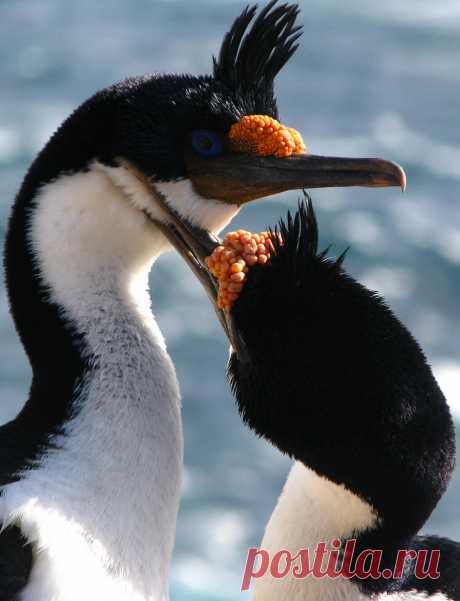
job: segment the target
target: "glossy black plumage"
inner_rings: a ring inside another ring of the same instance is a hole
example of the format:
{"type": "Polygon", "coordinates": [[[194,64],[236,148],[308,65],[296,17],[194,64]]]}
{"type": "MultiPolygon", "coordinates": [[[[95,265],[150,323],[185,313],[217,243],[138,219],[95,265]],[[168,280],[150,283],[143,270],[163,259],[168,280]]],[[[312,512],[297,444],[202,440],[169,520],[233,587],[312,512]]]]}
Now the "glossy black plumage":
{"type": "MultiPolygon", "coordinates": [[[[447,487],[455,462],[455,435],[449,409],[419,345],[379,296],[354,280],[342,268],[343,256],[336,262],[318,252],[318,228],[310,201],[278,228],[285,243],[276,243],[276,251],[267,265],[254,267],[231,313],[239,351],[229,359],[229,377],[243,420],[259,435],[269,440],[281,450],[330,480],[346,487],[375,508],[382,521],[378,527],[359,536],[357,551],[369,548],[384,550],[382,567],[393,567],[396,551],[418,545],[416,535],[428,518],[447,487]]],[[[366,580],[357,584],[367,593],[423,587],[423,582],[411,582],[409,574],[406,581],[366,580]]],[[[443,542],[444,548],[451,548],[458,576],[445,558],[444,578],[456,576],[456,584],[449,583],[456,599],[460,597],[460,566],[457,543],[443,542]]]]}
{"type": "Polygon", "coordinates": [[[277,110],[273,87],[274,78],[297,49],[296,41],[301,35],[302,26],[295,25],[299,10],[298,6],[285,4],[276,6],[278,0],[272,0],[258,15],[248,32],[249,27],[256,13],[256,6],[246,8],[234,23],[224,38],[218,58],[214,58],[214,78],[223,83],[237,97],[250,104],[247,108],[248,114],[266,114],[276,118],[277,110]]]}

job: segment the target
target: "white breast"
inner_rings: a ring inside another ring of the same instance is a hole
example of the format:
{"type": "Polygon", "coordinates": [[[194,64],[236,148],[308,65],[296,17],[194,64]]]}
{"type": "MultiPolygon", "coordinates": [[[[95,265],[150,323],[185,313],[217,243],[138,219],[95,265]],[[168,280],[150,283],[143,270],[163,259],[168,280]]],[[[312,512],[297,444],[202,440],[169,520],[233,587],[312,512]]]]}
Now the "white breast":
{"type": "Polygon", "coordinates": [[[139,211],[131,207],[122,194],[103,173],[94,170],[89,173],[63,177],[41,189],[33,217],[30,239],[51,298],[61,306],[64,314],[84,336],[89,354],[96,359],[78,394],[78,411],[55,441],[57,448],[43,457],[38,468],[26,473],[19,482],[6,487],[0,500],[0,521],[19,524],[24,533],[35,545],[35,561],[30,581],[21,597],[22,601],[161,601],[167,598],[168,569],[173,545],[181,479],[183,447],[180,413],[180,396],[173,366],[166,351],[164,341],[151,313],[146,279],[152,262],[165,246],[165,241],[139,211]]]}

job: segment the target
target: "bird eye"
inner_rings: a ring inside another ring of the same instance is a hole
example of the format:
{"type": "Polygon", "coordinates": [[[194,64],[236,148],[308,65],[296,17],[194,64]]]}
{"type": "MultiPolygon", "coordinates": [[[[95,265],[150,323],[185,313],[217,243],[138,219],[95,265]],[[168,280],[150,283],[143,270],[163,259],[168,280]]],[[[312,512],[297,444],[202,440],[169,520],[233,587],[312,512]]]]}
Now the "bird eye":
{"type": "Polygon", "coordinates": [[[208,130],[196,130],[192,132],[191,144],[194,150],[203,157],[213,157],[218,156],[221,152],[222,147],[219,135],[215,132],[208,130]]]}

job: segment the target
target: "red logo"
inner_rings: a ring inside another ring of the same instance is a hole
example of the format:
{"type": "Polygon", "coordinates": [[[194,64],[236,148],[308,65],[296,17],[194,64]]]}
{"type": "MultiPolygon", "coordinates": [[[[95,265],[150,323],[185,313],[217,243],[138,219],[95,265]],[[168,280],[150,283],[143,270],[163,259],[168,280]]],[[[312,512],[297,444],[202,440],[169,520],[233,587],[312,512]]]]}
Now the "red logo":
{"type": "Polygon", "coordinates": [[[289,550],[281,549],[272,556],[265,549],[249,548],[241,587],[242,591],[249,589],[251,580],[260,578],[269,573],[274,579],[281,579],[289,576],[298,579],[312,578],[319,579],[325,578],[366,579],[398,579],[402,578],[407,559],[415,561],[414,574],[419,580],[428,579],[437,580],[439,576],[440,550],[399,550],[392,570],[388,568],[381,570],[383,550],[368,549],[361,552],[357,557],[352,568],[353,559],[356,546],[356,539],[347,540],[345,545],[338,539],[333,539],[330,544],[321,541],[314,549],[301,549],[293,556],[289,550]]]}

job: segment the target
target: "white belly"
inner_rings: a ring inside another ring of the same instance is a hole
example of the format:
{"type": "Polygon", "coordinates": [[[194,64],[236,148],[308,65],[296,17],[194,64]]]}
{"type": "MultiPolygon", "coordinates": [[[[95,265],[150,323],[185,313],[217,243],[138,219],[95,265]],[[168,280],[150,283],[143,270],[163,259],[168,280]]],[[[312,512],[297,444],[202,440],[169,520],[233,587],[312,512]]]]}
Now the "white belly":
{"type": "MultiPolygon", "coordinates": [[[[129,601],[161,601],[167,598],[168,574],[174,539],[181,484],[183,446],[178,392],[172,367],[166,354],[163,358],[161,385],[153,377],[146,390],[138,379],[130,385],[125,381],[123,390],[109,387],[106,378],[99,373],[94,374],[83,390],[81,411],[65,426],[65,433],[56,440],[58,448],[50,452],[42,459],[38,468],[25,473],[23,479],[7,487],[0,501],[0,520],[17,523],[28,539],[34,543],[34,562],[30,582],[22,594],[21,601],[129,601]]],[[[158,374],[158,356],[155,365],[158,374]]]]}

